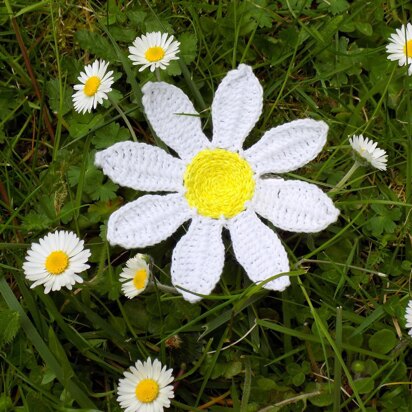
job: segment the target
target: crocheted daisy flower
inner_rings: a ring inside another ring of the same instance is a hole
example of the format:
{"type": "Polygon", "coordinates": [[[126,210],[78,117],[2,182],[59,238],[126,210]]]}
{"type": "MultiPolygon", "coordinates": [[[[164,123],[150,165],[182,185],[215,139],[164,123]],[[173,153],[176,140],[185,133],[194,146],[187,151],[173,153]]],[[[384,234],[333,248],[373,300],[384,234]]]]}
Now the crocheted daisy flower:
{"type": "Polygon", "coordinates": [[[406,309],[405,317],[406,321],[406,327],[409,328],[410,328],[408,332],[409,335],[412,336],[412,300],[410,300],[406,309]]]}
{"type": "Polygon", "coordinates": [[[78,274],[91,267],[86,263],[91,254],[89,250],[84,248],[84,242],[77,237],[73,232],[57,231],[57,232],[48,234],[37,243],[33,243],[30,250],[27,253],[26,260],[23,265],[24,272],[27,279],[34,282],[30,287],[33,288],[43,284],[45,288],[44,293],[59,290],[63,287],[67,287],[70,291],[73,285],[77,282],[82,284],[83,280],[78,274]]]}
{"type": "Polygon", "coordinates": [[[170,399],[174,397],[173,386],[169,385],[173,380],[172,369],[167,369],[156,359],[152,362],[149,357],[145,362],[137,361],[135,365],[130,367],[130,371],[124,372],[124,378],[119,380],[118,389],[118,401],[125,412],[161,412],[165,408],[170,408],[170,399]]]}
{"type": "MultiPolygon", "coordinates": [[[[274,128],[266,132],[260,141],[247,150],[242,149],[243,142],[259,118],[262,110],[263,89],[249,66],[241,65],[237,69],[229,72],[218,87],[211,109],[213,125],[213,138],[210,142],[202,132],[200,119],[190,100],[179,88],[163,82],[147,83],[143,89],[143,105],[148,119],[157,135],[179,155],[178,159],[159,148],[142,143],[122,142],[96,154],[95,163],[115,182],[137,190],[171,192],[163,195],[145,195],[115,211],[109,219],[107,237],[110,243],[129,248],[141,248],[158,243],[173,234],[184,222],[191,220],[190,226],[173,251],[171,270],[172,281],[187,300],[193,302],[201,299],[197,294],[207,295],[212,291],[220,277],[224,262],[223,227],[229,230],[235,255],[252,281],[257,283],[289,270],[287,254],[278,237],[258,216],[262,217],[281,229],[299,232],[318,232],[336,220],[339,213],[331,201],[317,186],[305,182],[263,177],[268,173],[284,173],[297,169],[316,157],[326,142],[328,126],[323,122],[310,119],[297,120],[274,128]]],[[[282,291],[291,283],[286,275],[267,281],[264,288],[282,291]]]]}
{"type": "Polygon", "coordinates": [[[389,55],[388,59],[392,61],[398,60],[399,66],[403,66],[409,63],[408,74],[412,76],[412,24],[408,23],[406,26],[402,25],[400,29],[396,29],[396,33],[393,33],[390,38],[390,43],[386,46],[386,50],[389,55]]]}
{"type": "Polygon", "coordinates": [[[91,112],[91,110],[96,108],[98,103],[101,104],[104,100],[108,98],[107,94],[112,90],[111,86],[113,83],[113,70],[106,73],[109,63],[97,60],[91,65],[86,65],[83,72],[81,72],[78,78],[80,84],[74,86],[74,90],[78,90],[72,95],[75,110],[80,113],[91,112]]]}
{"type": "Polygon", "coordinates": [[[177,55],[179,51],[180,42],[174,40],[174,36],[170,36],[166,33],[156,32],[151,32],[136,38],[133,43],[133,45],[128,48],[130,53],[129,57],[132,61],[134,65],[142,65],[139,70],[139,72],[149,67],[152,72],[157,68],[165,69],[171,60],[176,60],[178,59],[177,55]]]}
{"type": "Polygon", "coordinates": [[[377,147],[377,143],[367,138],[364,138],[363,135],[355,135],[348,140],[352,148],[357,154],[357,160],[366,165],[367,164],[371,165],[379,170],[386,170],[387,158],[386,151],[377,147]]]}
{"type": "Polygon", "coordinates": [[[122,291],[126,297],[130,299],[134,298],[146,289],[149,279],[150,275],[150,271],[149,266],[144,258],[145,255],[137,254],[136,256],[130,259],[126,262],[126,266],[123,270],[120,275],[120,279],[122,283],[122,291]]]}

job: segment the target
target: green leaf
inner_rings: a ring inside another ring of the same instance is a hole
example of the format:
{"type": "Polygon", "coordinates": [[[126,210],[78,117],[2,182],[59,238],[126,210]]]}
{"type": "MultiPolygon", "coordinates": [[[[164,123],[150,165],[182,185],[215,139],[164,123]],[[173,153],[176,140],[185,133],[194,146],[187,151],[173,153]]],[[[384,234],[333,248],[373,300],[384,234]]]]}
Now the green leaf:
{"type": "MultiPolygon", "coordinates": [[[[58,79],[55,79],[47,81],[46,86],[46,92],[49,102],[50,107],[54,113],[58,113],[60,109],[60,85],[58,79]]],[[[62,90],[63,95],[62,98],[62,108],[61,115],[63,116],[69,112],[73,108],[72,103],[71,96],[73,92],[73,89],[63,85],[62,90]]]]}
{"type": "Polygon", "coordinates": [[[365,378],[361,378],[354,381],[355,387],[359,393],[360,394],[366,394],[370,392],[374,389],[375,385],[374,384],[374,380],[368,377],[363,377],[365,378]]]}
{"type": "Polygon", "coordinates": [[[13,403],[11,398],[5,394],[1,394],[0,397],[0,412],[5,412],[14,410],[13,409],[13,403]]]}
{"type": "Polygon", "coordinates": [[[372,351],[382,354],[385,354],[392,350],[395,346],[397,341],[395,333],[389,329],[382,329],[370,337],[368,344],[372,351]]]}
{"type": "Polygon", "coordinates": [[[260,390],[265,391],[270,391],[277,388],[277,385],[275,381],[271,379],[263,377],[261,377],[257,380],[257,384],[260,390]]]}
{"type": "Polygon", "coordinates": [[[127,16],[132,26],[138,27],[140,30],[147,15],[146,11],[139,10],[130,10],[126,12],[126,16],[127,16]]]}
{"type": "Polygon", "coordinates": [[[0,347],[5,344],[9,343],[13,340],[17,333],[20,328],[20,317],[18,312],[8,309],[2,309],[0,312],[0,347]]]}
{"type": "Polygon", "coordinates": [[[271,28],[273,23],[272,15],[270,11],[270,7],[267,0],[255,0],[253,1],[240,3],[240,13],[242,13],[242,7],[245,8],[244,12],[243,19],[249,19],[253,21],[261,28],[271,28]]]}
{"type": "Polygon", "coordinates": [[[104,120],[102,115],[94,113],[89,113],[83,114],[73,113],[73,115],[67,120],[69,124],[69,134],[74,138],[78,138],[86,136],[93,129],[102,124],[104,120]]]}
{"type": "Polygon", "coordinates": [[[153,32],[160,31],[164,33],[173,33],[173,28],[168,22],[168,21],[162,18],[158,15],[151,15],[145,19],[145,31],[148,32],[153,32]]]}
{"type": "Polygon", "coordinates": [[[340,14],[347,10],[350,6],[350,4],[345,0],[334,0],[330,2],[330,9],[332,13],[332,14],[337,15],[335,14],[340,14]]]}
{"type": "Polygon", "coordinates": [[[90,196],[94,200],[100,200],[105,201],[113,199],[117,197],[116,193],[115,193],[119,187],[119,186],[112,182],[112,181],[108,181],[104,184],[99,184],[95,186],[94,185],[94,189],[89,191],[90,196]]]}
{"type": "Polygon", "coordinates": [[[110,33],[116,41],[126,43],[132,43],[135,39],[137,36],[137,34],[135,30],[130,28],[124,27],[115,26],[110,28],[110,33]]]}
{"type": "Polygon", "coordinates": [[[180,56],[184,61],[187,65],[191,63],[195,60],[196,56],[197,48],[197,39],[195,35],[191,33],[187,32],[185,32],[179,37],[180,45],[180,56]]]}
{"type": "MultiPolygon", "coordinates": [[[[89,195],[92,200],[101,200],[105,201],[113,199],[117,197],[115,193],[119,186],[109,180],[104,184],[105,177],[101,170],[97,169],[94,163],[94,155],[92,152],[89,156],[88,161],[84,175],[84,185],[83,189],[86,194],[89,195]]],[[[82,169],[78,166],[72,166],[68,171],[68,178],[70,186],[76,186],[79,182],[82,169]]]]}
{"type": "Polygon", "coordinates": [[[355,330],[355,328],[351,326],[347,325],[346,325],[342,327],[343,334],[342,332],[342,340],[343,342],[351,345],[357,347],[361,347],[363,342],[363,338],[362,334],[359,334],[352,336],[355,330]]]}
{"type": "Polygon", "coordinates": [[[356,29],[363,34],[367,36],[371,36],[373,33],[373,29],[371,24],[370,23],[362,22],[356,22],[355,25],[356,29]]]}
{"type": "Polygon", "coordinates": [[[120,126],[118,123],[113,122],[99,129],[95,133],[95,134],[91,140],[92,144],[98,149],[103,149],[108,147],[114,144],[119,142],[128,140],[130,138],[130,134],[128,129],[120,126]]]}
{"type": "Polygon", "coordinates": [[[347,0],[333,0],[331,1],[323,2],[318,6],[319,10],[325,10],[329,9],[332,14],[335,15],[340,14],[346,11],[350,6],[350,5],[347,0]]]}
{"type": "Polygon", "coordinates": [[[306,392],[315,392],[320,390],[321,394],[309,398],[309,400],[313,405],[321,407],[328,406],[333,403],[333,385],[325,383],[310,383],[305,388],[306,392]]]}
{"type": "Polygon", "coordinates": [[[299,372],[293,376],[292,381],[293,385],[297,386],[301,386],[305,381],[305,374],[303,372],[299,372]]]}
{"type": "Polygon", "coordinates": [[[223,375],[226,379],[230,379],[235,376],[241,373],[242,369],[242,362],[238,361],[234,361],[227,364],[226,363],[225,369],[223,375]]]}
{"type": "Polygon", "coordinates": [[[296,363],[291,363],[286,366],[286,369],[289,375],[293,376],[301,372],[301,366],[296,363]]]}
{"type": "Polygon", "coordinates": [[[25,228],[25,230],[30,231],[34,230],[37,231],[41,231],[50,227],[52,220],[47,217],[44,213],[39,213],[33,210],[31,210],[25,215],[23,219],[23,223],[25,228]]]}
{"type": "Polygon", "coordinates": [[[373,235],[377,237],[385,233],[393,233],[397,226],[394,222],[399,220],[401,216],[401,211],[397,208],[389,209],[388,206],[377,204],[372,205],[372,209],[377,215],[370,218],[365,226],[373,235]]]}
{"type": "Polygon", "coordinates": [[[181,68],[180,68],[178,60],[172,60],[166,68],[166,73],[171,76],[178,76],[182,74],[181,68]]]}
{"type": "Polygon", "coordinates": [[[89,51],[98,57],[102,58],[109,61],[113,61],[117,59],[117,55],[110,42],[99,34],[82,29],[75,33],[75,39],[79,44],[82,49],[89,51]]]}

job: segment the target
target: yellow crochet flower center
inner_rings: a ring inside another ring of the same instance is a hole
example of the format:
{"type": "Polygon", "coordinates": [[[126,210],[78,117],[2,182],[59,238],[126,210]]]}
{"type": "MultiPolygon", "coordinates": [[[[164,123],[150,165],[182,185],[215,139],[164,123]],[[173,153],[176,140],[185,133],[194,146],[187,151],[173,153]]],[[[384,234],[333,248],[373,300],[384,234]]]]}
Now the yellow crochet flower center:
{"type": "Polygon", "coordinates": [[[99,77],[95,76],[91,76],[86,82],[83,90],[85,94],[86,95],[90,97],[95,95],[101,83],[101,81],[99,77]]]}
{"type": "Polygon", "coordinates": [[[412,57],[412,39],[408,41],[407,41],[404,47],[404,52],[407,57],[410,58],[412,57]]]}
{"type": "Polygon", "coordinates": [[[144,379],[138,383],[135,389],[135,393],[136,397],[140,402],[145,403],[150,403],[154,401],[158,397],[159,391],[159,385],[155,380],[151,379],[144,379]]]}
{"type": "Polygon", "coordinates": [[[45,263],[45,267],[48,272],[53,275],[59,275],[65,271],[68,268],[69,264],[69,258],[67,254],[65,252],[61,251],[55,251],[51,253],[50,253],[46,259],[45,263]]]}
{"type": "Polygon", "coordinates": [[[163,48],[158,46],[153,46],[155,47],[150,47],[145,53],[145,58],[150,62],[155,62],[159,61],[164,58],[165,54],[165,52],[163,48]]]}
{"type": "Polygon", "coordinates": [[[242,158],[239,154],[222,149],[205,149],[197,154],[188,165],[184,175],[184,185],[186,190],[185,196],[190,206],[196,208],[198,213],[204,216],[215,218],[225,217],[230,219],[245,209],[245,203],[252,198],[255,188],[255,181],[253,175],[253,171],[248,162],[242,158]]]}
{"type": "Polygon", "coordinates": [[[146,281],[148,276],[147,275],[147,271],[144,269],[140,269],[136,271],[134,276],[133,279],[133,283],[136,289],[143,289],[145,286],[146,281]]]}

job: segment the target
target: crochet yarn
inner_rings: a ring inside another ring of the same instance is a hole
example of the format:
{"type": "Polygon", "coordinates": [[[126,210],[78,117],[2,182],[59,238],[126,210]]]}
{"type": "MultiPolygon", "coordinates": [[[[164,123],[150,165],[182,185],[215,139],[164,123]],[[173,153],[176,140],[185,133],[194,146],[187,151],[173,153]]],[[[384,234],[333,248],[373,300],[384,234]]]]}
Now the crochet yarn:
{"type": "MultiPolygon", "coordinates": [[[[247,210],[229,221],[226,226],[229,229],[234,251],[236,258],[243,267],[250,278],[253,282],[258,283],[281,273],[289,272],[289,264],[286,252],[277,235],[259,220],[255,213],[251,210],[247,210]]],[[[274,290],[282,291],[291,284],[288,276],[283,276],[266,283],[263,287],[274,290]]]]}
{"type": "Polygon", "coordinates": [[[186,205],[186,201],[178,194],[170,194],[165,196],[155,195],[148,195],[141,197],[135,201],[129,203],[118,210],[111,215],[108,223],[107,240],[113,245],[118,245],[127,249],[134,248],[141,248],[159,243],[177,230],[177,228],[191,217],[191,211],[186,205]]]}
{"type": "Polygon", "coordinates": [[[213,138],[210,142],[203,133],[198,115],[188,97],[179,88],[163,82],[147,83],[143,89],[143,105],[148,119],[157,135],[177,154],[178,159],[156,147],[140,143],[122,142],[96,154],[96,164],[116,183],[139,190],[174,192],[163,195],[145,195],[115,211],[109,219],[107,237],[110,243],[129,248],[140,248],[158,243],[172,235],[182,223],[191,220],[187,233],[179,240],[173,252],[171,270],[172,282],[187,301],[194,302],[211,293],[220,277],[224,262],[223,227],[229,230],[235,256],[251,280],[267,289],[282,291],[290,284],[287,253],[277,235],[259,217],[263,217],[279,228],[299,232],[318,232],[337,220],[339,212],[328,197],[315,185],[304,182],[264,177],[266,173],[281,173],[297,169],[316,157],[326,142],[328,127],[324,122],[307,119],[296,120],[267,131],[261,140],[247,150],[242,149],[243,142],[261,114],[263,90],[249,66],[241,65],[237,69],[229,72],[218,87],[212,106],[213,138]]]}
{"type": "Polygon", "coordinates": [[[337,218],[336,211],[330,198],[325,195],[317,186],[301,181],[286,181],[282,179],[260,179],[258,183],[259,186],[256,191],[256,195],[253,200],[253,207],[258,214],[272,222],[275,226],[287,231],[312,233],[321,231],[328,226],[327,222],[337,218]]]}
{"type": "Polygon", "coordinates": [[[222,224],[218,220],[196,217],[191,222],[188,232],[181,239],[173,251],[171,273],[173,284],[177,285],[180,293],[189,301],[197,301],[199,297],[187,292],[190,291],[205,295],[210,294],[218,281],[224,264],[224,246],[222,240],[222,224]]]}
{"type": "Polygon", "coordinates": [[[113,181],[123,186],[132,188],[136,190],[153,191],[178,191],[181,186],[181,182],[185,168],[184,163],[179,159],[175,158],[159,148],[142,143],[126,142],[117,143],[104,151],[96,153],[95,158],[95,162],[96,166],[101,167],[106,175],[110,176],[113,181]]]}
{"type": "Polygon", "coordinates": [[[196,209],[199,214],[213,218],[219,218],[221,217],[230,218],[244,210],[246,202],[251,199],[254,193],[255,183],[253,176],[253,172],[249,164],[236,153],[221,149],[207,149],[200,152],[195,156],[187,167],[184,177],[184,185],[186,189],[185,196],[190,206],[196,209]]]}

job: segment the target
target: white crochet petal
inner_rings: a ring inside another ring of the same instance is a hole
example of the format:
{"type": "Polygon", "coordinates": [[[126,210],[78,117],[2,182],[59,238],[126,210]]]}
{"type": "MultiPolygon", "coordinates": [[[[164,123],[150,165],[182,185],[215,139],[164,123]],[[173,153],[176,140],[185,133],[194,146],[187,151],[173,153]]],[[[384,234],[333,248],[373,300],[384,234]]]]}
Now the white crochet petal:
{"type": "Polygon", "coordinates": [[[310,233],[320,231],[324,229],[330,224],[336,221],[340,212],[333,204],[332,200],[321,190],[315,185],[296,180],[286,181],[282,179],[259,179],[256,186],[255,195],[252,201],[252,206],[257,213],[263,217],[271,221],[275,226],[285,230],[296,232],[305,232],[310,233]]]}
{"type": "Polygon", "coordinates": [[[262,111],[263,90],[258,80],[252,71],[251,67],[241,63],[236,70],[229,71],[218,87],[212,105],[213,141],[213,146],[235,151],[241,150],[244,139],[245,139],[258,120],[262,111]]]}
{"type": "Polygon", "coordinates": [[[201,123],[200,118],[192,103],[182,90],[170,84],[162,82],[149,82],[142,88],[143,96],[142,101],[147,117],[158,137],[177,153],[183,160],[189,160],[201,150],[210,145],[209,141],[203,133],[201,129],[201,123]]]}
{"type": "MultiPolygon", "coordinates": [[[[227,225],[230,232],[234,252],[237,259],[253,282],[258,283],[283,272],[289,272],[289,264],[286,252],[277,235],[265,225],[260,220],[253,211],[249,209],[239,214],[229,221],[227,225]]],[[[275,279],[265,284],[264,288],[272,290],[283,291],[290,285],[289,277],[286,275],[275,279]]]]}
{"type": "Polygon", "coordinates": [[[190,219],[192,213],[189,208],[185,199],[179,194],[170,194],[168,195],[146,195],[136,200],[125,205],[111,215],[108,224],[107,239],[111,245],[119,245],[127,249],[134,248],[140,248],[156,244],[167,238],[175,232],[181,224],[190,219]]]}
{"type": "MultiPolygon", "coordinates": [[[[178,243],[173,252],[171,271],[172,281],[175,286],[180,286],[190,291],[205,295],[209,295],[219,280],[224,264],[224,246],[222,240],[222,223],[218,220],[197,216],[193,220],[187,233],[181,239],[178,243]]],[[[178,289],[185,299],[191,302],[199,301],[201,297],[182,290],[178,289]]]]}
{"type": "Polygon", "coordinates": [[[244,152],[244,157],[249,161],[256,173],[260,174],[269,173],[282,173],[298,169],[316,157],[326,142],[328,127],[326,123],[322,121],[316,121],[312,119],[299,119],[268,130],[259,141],[249,149],[244,152]]]}
{"type": "Polygon", "coordinates": [[[95,165],[102,168],[104,173],[113,181],[118,184],[138,190],[147,191],[180,191],[183,187],[183,177],[185,166],[182,160],[173,157],[160,148],[142,143],[130,142],[121,142],[95,154],[95,165]]]}

